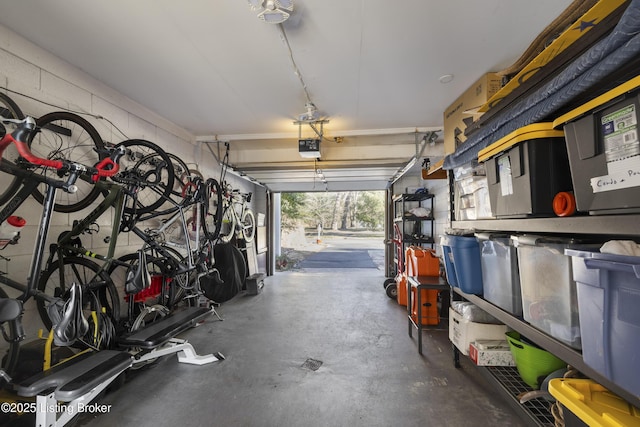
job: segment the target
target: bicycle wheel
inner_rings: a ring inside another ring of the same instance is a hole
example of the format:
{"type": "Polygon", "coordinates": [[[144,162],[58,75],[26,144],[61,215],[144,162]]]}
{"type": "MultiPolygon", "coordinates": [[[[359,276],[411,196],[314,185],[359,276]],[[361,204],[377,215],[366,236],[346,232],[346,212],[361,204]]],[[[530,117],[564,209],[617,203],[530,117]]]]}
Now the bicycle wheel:
{"type": "Polygon", "coordinates": [[[172,188],[171,194],[173,199],[176,203],[180,203],[184,200],[183,191],[184,187],[190,182],[189,177],[190,175],[188,166],[177,156],[171,153],[167,153],[171,160],[174,171],[174,184],[172,188]]]}
{"type": "MultiPolygon", "coordinates": [[[[0,171],[0,205],[5,204],[18,190],[22,181],[22,178],[0,171]]],[[[24,115],[16,103],[6,95],[0,92],[0,115],[2,118],[17,119],[23,119],[24,115]]],[[[4,151],[2,155],[2,161],[4,162],[9,161],[15,164],[19,156],[17,150],[13,144],[10,144],[4,151]]]]}
{"type": "Polygon", "coordinates": [[[139,139],[132,139],[120,143],[115,147],[125,147],[127,153],[119,160],[120,171],[113,179],[133,187],[132,195],[127,198],[124,210],[127,214],[137,214],[149,213],[157,209],[170,198],[174,185],[174,174],[173,163],[167,153],[154,143],[139,139]]]}
{"type": "MultiPolygon", "coordinates": [[[[127,254],[119,258],[109,269],[109,274],[122,300],[128,300],[133,295],[134,300],[133,311],[126,313],[130,319],[135,319],[145,306],[161,305],[171,308],[178,292],[178,284],[184,282],[186,273],[179,273],[181,255],[170,248],[163,247],[159,250],[151,247],[145,247],[147,270],[151,277],[151,285],[135,294],[129,295],[125,292],[126,279],[130,271],[136,270],[138,263],[138,253],[127,254]]],[[[121,311],[123,318],[125,313],[121,311]]]]}
{"type": "MultiPolygon", "coordinates": [[[[63,298],[73,282],[81,285],[83,290],[83,311],[85,311],[85,317],[89,317],[92,310],[100,312],[102,307],[112,319],[119,319],[120,314],[118,293],[115,286],[106,271],[102,271],[97,263],[85,258],[75,257],[65,257],[62,262],[62,272],[60,268],[60,262],[52,262],[41,275],[38,285],[38,290],[50,296],[63,298]],[[98,307],[94,306],[96,302],[100,303],[98,307]],[[96,297],[90,297],[90,292],[96,297]]],[[[47,303],[41,298],[36,298],[37,308],[42,321],[48,330],[53,326],[47,312],[47,303]]]]}
{"type": "Polygon", "coordinates": [[[219,238],[223,243],[227,243],[231,241],[235,234],[236,226],[236,215],[234,211],[233,205],[229,205],[225,207],[221,220],[220,225],[219,238]]]}
{"type": "Polygon", "coordinates": [[[203,230],[205,235],[209,240],[213,241],[218,238],[221,230],[222,220],[222,191],[220,185],[217,180],[211,178],[206,181],[204,202],[201,211],[201,221],[203,230]]]}
{"type": "MultiPolygon", "coordinates": [[[[103,157],[96,150],[104,150],[104,142],[96,129],[85,119],[71,112],[60,111],[46,114],[36,120],[38,128],[38,132],[31,134],[28,144],[33,154],[45,159],[64,159],[89,166],[95,166],[103,157]]],[[[68,213],[78,211],[87,207],[97,198],[100,192],[88,178],[81,178],[76,181],[77,192],[69,193],[62,191],[57,192],[54,210],[58,212],[68,213]]],[[[45,168],[38,168],[36,173],[56,179],[60,177],[57,170],[45,168]]],[[[46,184],[40,184],[32,194],[38,202],[42,203],[46,189],[46,184]]]]}
{"type": "Polygon", "coordinates": [[[255,237],[256,229],[256,225],[255,216],[252,210],[248,208],[245,208],[242,213],[241,222],[242,234],[246,242],[249,243],[253,241],[255,237]]]}

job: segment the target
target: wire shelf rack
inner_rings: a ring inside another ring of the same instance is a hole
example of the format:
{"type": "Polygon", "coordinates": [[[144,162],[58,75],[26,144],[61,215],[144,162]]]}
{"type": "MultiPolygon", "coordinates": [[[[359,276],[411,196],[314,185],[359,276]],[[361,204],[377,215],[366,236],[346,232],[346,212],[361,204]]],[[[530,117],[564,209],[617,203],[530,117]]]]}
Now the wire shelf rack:
{"type": "Polygon", "coordinates": [[[550,411],[550,402],[543,398],[536,398],[520,404],[517,397],[521,393],[532,390],[527,384],[523,382],[518,373],[517,368],[513,367],[486,367],[486,371],[496,381],[502,386],[505,391],[521,408],[531,419],[535,425],[549,427],[555,426],[555,420],[550,411]]]}

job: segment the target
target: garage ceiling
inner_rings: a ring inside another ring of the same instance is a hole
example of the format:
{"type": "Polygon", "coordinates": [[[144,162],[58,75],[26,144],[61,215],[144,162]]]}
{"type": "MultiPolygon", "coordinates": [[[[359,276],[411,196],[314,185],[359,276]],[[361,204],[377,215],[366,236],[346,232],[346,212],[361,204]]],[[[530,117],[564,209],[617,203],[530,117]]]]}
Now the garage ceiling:
{"type": "Polygon", "coordinates": [[[230,141],[230,163],[239,172],[267,185],[272,191],[309,191],[357,189],[383,189],[417,157],[442,158],[442,144],[421,144],[423,136],[442,128],[442,111],[482,74],[506,68],[518,58],[533,39],[570,4],[570,0],[492,0],[478,1],[405,0],[396,2],[377,0],[295,0],[292,16],[281,25],[261,22],[246,0],[120,0],[98,1],[76,0],[1,0],[0,23],[183,128],[218,153],[219,141],[230,141]],[[320,160],[304,159],[298,153],[297,137],[316,137],[309,125],[294,125],[311,100],[325,122],[320,160]],[[439,78],[449,73],[455,77],[449,84],[440,83],[439,78]]]}

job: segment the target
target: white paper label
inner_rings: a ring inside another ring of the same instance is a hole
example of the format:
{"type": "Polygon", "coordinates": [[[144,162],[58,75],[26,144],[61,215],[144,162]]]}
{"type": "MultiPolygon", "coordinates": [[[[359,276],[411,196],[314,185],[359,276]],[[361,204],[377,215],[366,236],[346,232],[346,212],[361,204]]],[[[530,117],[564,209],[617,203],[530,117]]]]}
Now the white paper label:
{"type": "Polygon", "coordinates": [[[500,183],[501,192],[502,196],[510,195],[513,194],[513,188],[511,167],[509,158],[510,157],[506,155],[498,159],[498,164],[500,183]]]}
{"type": "Polygon", "coordinates": [[[635,105],[632,104],[605,116],[601,117],[601,123],[604,140],[605,156],[609,174],[621,171],[623,167],[616,164],[618,162],[636,156],[640,155],[640,146],[637,134],[637,122],[635,110],[635,105]]]}
{"type": "Polygon", "coordinates": [[[604,137],[605,158],[607,163],[607,175],[591,178],[591,185],[594,193],[640,186],[640,142],[638,138],[635,105],[631,104],[602,117],[601,126],[604,137]]]}
{"type": "Polygon", "coordinates": [[[628,165],[626,170],[603,176],[591,178],[591,185],[594,193],[616,190],[633,187],[640,186],[640,157],[636,156],[636,158],[624,160],[620,162],[628,165]]]}

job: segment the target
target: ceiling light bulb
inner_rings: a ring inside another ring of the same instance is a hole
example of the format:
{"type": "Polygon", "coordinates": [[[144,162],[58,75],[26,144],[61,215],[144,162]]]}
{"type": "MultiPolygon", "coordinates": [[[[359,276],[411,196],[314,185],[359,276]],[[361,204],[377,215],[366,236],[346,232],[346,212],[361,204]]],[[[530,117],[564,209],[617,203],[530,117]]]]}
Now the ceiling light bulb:
{"type": "Polygon", "coordinates": [[[454,77],[452,74],[445,74],[439,78],[439,81],[444,84],[448,83],[452,81],[454,77]]]}
{"type": "Polygon", "coordinates": [[[265,4],[264,5],[265,9],[272,11],[273,11],[276,9],[276,5],[274,0],[267,0],[265,4]]]}

